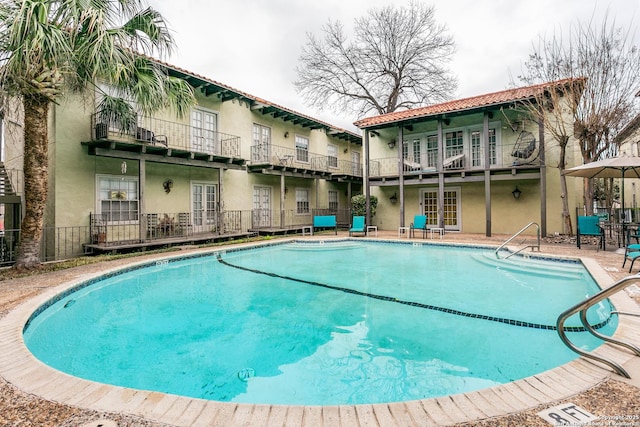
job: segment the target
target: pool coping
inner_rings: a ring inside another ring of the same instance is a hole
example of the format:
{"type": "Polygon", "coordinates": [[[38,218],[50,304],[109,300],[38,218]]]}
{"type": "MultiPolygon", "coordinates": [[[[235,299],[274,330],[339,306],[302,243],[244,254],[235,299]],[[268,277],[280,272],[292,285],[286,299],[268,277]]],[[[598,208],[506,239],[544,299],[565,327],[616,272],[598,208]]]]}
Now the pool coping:
{"type": "MultiPolygon", "coordinates": [[[[300,240],[284,239],[269,243],[244,243],[221,248],[196,249],[172,255],[160,254],[144,261],[136,261],[96,273],[85,274],[47,290],[21,304],[0,320],[0,375],[21,390],[52,401],[93,410],[131,414],[151,420],[178,426],[197,426],[218,423],[226,425],[288,425],[315,426],[323,424],[366,425],[448,425],[501,416],[523,411],[573,396],[598,384],[610,377],[622,379],[608,368],[582,357],[559,367],[510,383],[467,393],[413,401],[379,404],[324,406],[259,405],[212,401],[108,385],[78,378],[51,368],[38,360],[26,348],[22,335],[26,322],[39,307],[71,288],[98,277],[166,259],[175,259],[224,251],[245,249],[300,240]]],[[[601,288],[609,287],[614,281],[594,259],[542,254],[553,259],[580,260],[601,288]]],[[[631,352],[604,343],[594,353],[624,366],[635,357],[631,352]]],[[[621,316],[614,337],[629,341],[640,335],[640,320],[621,316]]],[[[623,291],[610,298],[619,311],[637,311],[637,304],[623,291]]],[[[452,243],[425,243],[420,244],[493,248],[495,246],[452,243]]],[[[352,240],[341,237],[317,240],[352,240]]],[[[369,239],[377,241],[398,241],[389,239],[369,239]]]]}

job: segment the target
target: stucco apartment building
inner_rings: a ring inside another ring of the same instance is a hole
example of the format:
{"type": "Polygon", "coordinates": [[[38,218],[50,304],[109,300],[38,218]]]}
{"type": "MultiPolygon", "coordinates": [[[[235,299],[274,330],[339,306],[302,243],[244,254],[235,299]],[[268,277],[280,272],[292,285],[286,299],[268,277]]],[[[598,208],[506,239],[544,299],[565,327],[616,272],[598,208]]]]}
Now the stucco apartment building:
{"type": "MultiPolygon", "coordinates": [[[[494,233],[512,234],[534,221],[544,235],[563,232],[558,143],[544,127],[544,120],[539,120],[529,112],[547,91],[566,90],[569,79],[532,86],[511,89],[363,119],[355,123],[363,132],[365,155],[369,160],[369,167],[365,174],[365,187],[379,199],[379,212],[374,220],[380,228],[392,228],[409,225],[415,215],[427,215],[429,226],[447,230],[490,235],[494,233]]],[[[575,212],[575,206],[582,206],[582,180],[567,177],[569,212],[575,212]]],[[[566,157],[568,167],[581,163],[578,146],[570,140],[566,157]]],[[[541,114],[549,114],[550,104],[538,107],[541,114]]]]}
{"type": "MultiPolygon", "coordinates": [[[[561,232],[562,224],[555,143],[540,125],[516,108],[519,102],[532,99],[546,85],[516,89],[360,120],[355,124],[364,132],[361,136],[177,67],[163,63],[168,73],[187,81],[195,90],[198,105],[182,120],[165,111],[150,117],[138,116],[136,126],[123,130],[119,123],[105,121],[97,110],[97,96],[71,96],[52,108],[50,119],[50,189],[45,221],[47,229],[42,249],[46,259],[57,259],[94,251],[229,239],[257,233],[299,232],[317,215],[336,214],[339,225],[348,226],[351,220],[350,199],[354,194],[370,194],[379,197],[377,213],[369,223],[392,231],[411,222],[415,214],[428,214],[430,226],[471,233],[513,233],[532,220],[540,224],[544,233],[561,232]]],[[[22,170],[20,119],[6,112],[3,118],[3,170],[7,171],[1,203],[14,214],[4,227],[18,229],[21,203],[20,176],[22,170]]],[[[15,248],[18,231],[5,233],[6,260],[15,248]]],[[[581,204],[581,185],[576,179],[570,190],[572,207],[581,204]]],[[[574,152],[568,164],[577,164],[574,152]]]]}

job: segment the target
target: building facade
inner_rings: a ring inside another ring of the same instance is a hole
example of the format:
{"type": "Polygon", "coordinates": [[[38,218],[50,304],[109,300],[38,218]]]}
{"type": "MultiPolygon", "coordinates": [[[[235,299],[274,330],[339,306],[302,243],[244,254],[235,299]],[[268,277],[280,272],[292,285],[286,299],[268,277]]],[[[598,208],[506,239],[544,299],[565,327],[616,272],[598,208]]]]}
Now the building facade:
{"type": "MultiPolygon", "coordinates": [[[[438,227],[446,230],[490,235],[494,233],[513,234],[531,222],[537,223],[543,235],[563,232],[558,143],[544,127],[543,121],[530,113],[540,95],[546,91],[564,87],[565,81],[502,91],[415,109],[366,118],[355,123],[362,130],[368,167],[365,171],[365,185],[378,199],[378,214],[372,220],[380,228],[390,229],[409,225],[415,215],[427,215],[429,227],[438,227]]],[[[577,179],[568,178],[569,212],[575,212],[575,206],[581,205],[581,184],[577,179]]],[[[580,159],[576,144],[570,142],[566,160],[568,165],[576,165],[580,159]]],[[[535,110],[547,115],[549,105],[535,110]]]]}

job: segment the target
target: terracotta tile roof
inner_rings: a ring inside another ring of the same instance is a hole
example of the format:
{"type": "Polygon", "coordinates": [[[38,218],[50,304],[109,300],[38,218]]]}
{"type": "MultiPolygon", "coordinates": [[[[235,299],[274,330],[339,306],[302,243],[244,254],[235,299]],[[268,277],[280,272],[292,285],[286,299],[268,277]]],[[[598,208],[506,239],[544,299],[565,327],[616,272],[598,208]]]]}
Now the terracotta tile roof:
{"type": "Polygon", "coordinates": [[[316,125],[315,128],[325,128],[333,135],[335,135],[342,139],[347,139],[353,141],[359,140],[360,144],[362,136],[357,133],[337,127],[325,122],[307,115],[297,112],[288,108],[266,100],[252,95],[198,74],[165,62],[156,58],[148,57],[149,59],[178,73],[186,76],[192,79],[198,80],[205,84],[209,84],[214,85],[222,89],[235,95],[234,98],[241,98],[249,102],[252,106],[259,105],[284,112],[304,119],[308,122],[312,122],[316,125]]]}
{"type": "Polygon", "coordinates": [[[500,105],[533,98],[545,90],[551,87],[566,85],[572,81],[584,81],[584,78],[576,79],[569,78],[552,82],[518,88],[509,89],[493,93],[460,99],[413,109],[394,112],[366,118],[355,122],[354,125],[362,129],[384,124],[403,121],[411,119],[476,109],[484,107],[500,105]]]}

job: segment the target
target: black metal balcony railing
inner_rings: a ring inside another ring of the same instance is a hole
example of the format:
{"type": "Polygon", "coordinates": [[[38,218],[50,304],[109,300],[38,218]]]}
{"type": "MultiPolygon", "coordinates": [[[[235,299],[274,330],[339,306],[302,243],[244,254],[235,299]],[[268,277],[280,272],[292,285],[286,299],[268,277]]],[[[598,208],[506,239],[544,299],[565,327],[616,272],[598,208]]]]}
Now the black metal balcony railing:
{"type": "MultiPolygon", "coordinates": [[[[537,154],[537,148],[528,151],[524,154],[517,150],[515,145],[511,144],[499,147],[492,153],[490,169],[508,168],[515,167],[539,166],[542,164],[537,154]]],[[[484,170],[484,154],[479,150],[472,150],[467,149],[447,152],[447,157],[443,160],[442,165],[443,171],[465,171],[484,170]]],[[[437,151],[432,151],[418,159],[410,157],[402,160],[402,171],[404,175],[437,173],[437,151]]],[[[371,159],[369,163],[369,172],[371,177],[381,177],[398,176],[400,160],[396,157],[387,157],[385,158],[371,159]]]]}
{"type": "Polygon", "coordinates": [[[318,154],[297,148],[293,148],[269,144],[251,145],[251,157],[250,162],[253,164],[266,164],[287,167],[311,170],[321,172],[327,172],[333,174],[362,177],[362,165],[346,160],[339,159],[338,157],[318,154]]]}
{"type": "Polygon", "coordinates": [[[95,113],[92,117],[92,135],[94,140],[109,139],[128,141],[133,141],[145,144],[155,145],[230,158],[240,158],[240,137],[220,132],[203,129],[184,124],[151,117],[139,116],[135,127],[124,128],[114,121],[107,123],[95,121],[101,116],[95,113]]]}

